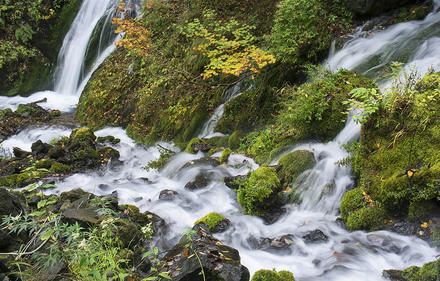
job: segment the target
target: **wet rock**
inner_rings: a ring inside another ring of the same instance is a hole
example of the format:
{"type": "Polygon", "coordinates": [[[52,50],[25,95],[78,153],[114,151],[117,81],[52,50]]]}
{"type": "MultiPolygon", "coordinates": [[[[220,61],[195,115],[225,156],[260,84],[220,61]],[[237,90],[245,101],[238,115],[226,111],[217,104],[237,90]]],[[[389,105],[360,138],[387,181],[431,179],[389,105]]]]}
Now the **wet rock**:
{"type": "Polygon", "coordinates": [[[61,218],[61,221],[65,223],[74,224],[77,222],[82,226],[85,227],[98,223],[98,215],[95,210],[96,209],[90,208],[85,208],[83,209],[69,209],[64,211],[61,218]]]}
{"type": "Polygon", "coordinates": [[[223,181],[227,187],[231,189],[236,190],[240,187],[240,183],[244,182],[249,175],[239,175],[235,176],[224,177],[223,180],[223,181]]]}
{"type": "Polygon", "coordinates": [[[163,200],[170,201],[175,199],[179,194],[179,193],[173,190],[166,189],[161,191],[159,196],[159,200],[163,200]]]}
{"type": "Polygon", "coordinates": [[[265,224],[269,225],[274,223],[282,216],[286,213],[286,210],[279,201],[275,200],[277,201],[271,205],[270,209],[266,210],[261,216],[262,219],[264,220],[265,224]]]}
{"type": "Polygon", "coordinates": [[[21,159],[25,158],[30,155],[31,155],[31,152],[26,151],[18,147],[13,147],[13,153],[15,157],[21,159]]]}
{"type": "Polygon", "coordinates": [[[48,154],[49,151],[53,146],[49,144],[45,143],[40,140],[38,140],[32,144],[31,147],[32,154],[37,157],[43,155],[48,154]]]}
{"type": "Polygon", "coordinates": [[[193,190],[196,189],[200,189],[205,187],[209,184],[209,180],[205,177],[202,175],[200,175],[196,177],[194,181],[190,182],[188,182],[185,186],[185,188],[193,190]]]}
{"type": "Polygon", "coordinates": [[[305,243],[324,243],[328,241],[328,236],[324,234],[321,230],[317,229],[316,229],[303,236],[302,237],[305,243]]]}
{"type": "Polygon", "coordinates": [[[99,184],[98,186],[98,190],[99,189],[103,191],[108,191],[111,187],[107,184],[99,184]]]}
{"type": "Polygon", "coordinates": [[[293,250],[292,246],[294,246],[294,235],[290,234],[287,234],[277,238],[270,238],[264,237],[266,238],[257,239],[254,237],[248,238],[248,242],[253,248],[284,255],[292,254],[293,250]]]}
{"type": "Polygon", "coordinates": [[[251,278],[248,269],[244,266],[240,264],[240,259],[239,252],[235,249],[222,244],[219,240],[212,236],[207,225],[202,223],[193,227],[194,234],[183,236],[177,245],[176,245],[165,255],[164,259],[167,263],[161,272],[170,272],[171,280],[178,281],[182,280],[187,281],[196,281],[203,280],[203,276],[200,275],[201,267],[201,263],[204,269],[206,280],[227,281],[247,281],[251,278]],[[191,244],[191,247],[187,247],[186,244],[191,244]],[[193,249],[197,254],[197,256],[194,254],[193,249]],[[200,257],[200,263],[197,257],[200,257]]]}
{"type": "Polygon", "coordinates": [[[5,189],[4,188],[0,188],[0,218],[6,215],[11,215],[15,216],[25,211],[24,197],[21,196],[11,192],[9,192],[5,189]]]}
{"type": "Polygon", "coordinates": [[[37,208],[38,202],[40,202],[42,198],[40,198],[42,197],[38,195],[34,195],[34,197],[33,195],[29,201],[28,200],[28,205],[35,208],[36,206],[37,208]]]}
{"type": "Polygon", "coordinates": [[[52,147],[48,152],[49,157],[53,159],[57,159],[62,157],[65,156],[66,152],[62,147],[52,147]]]}

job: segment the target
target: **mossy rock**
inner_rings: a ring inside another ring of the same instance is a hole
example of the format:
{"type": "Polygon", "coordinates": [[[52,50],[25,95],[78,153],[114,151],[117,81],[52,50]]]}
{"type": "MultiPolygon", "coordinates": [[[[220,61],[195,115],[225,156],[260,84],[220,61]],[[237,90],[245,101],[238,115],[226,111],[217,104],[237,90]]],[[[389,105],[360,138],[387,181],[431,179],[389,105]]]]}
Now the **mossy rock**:
{"type": "Polygon", "coordinates": [[[278,193],[280,190],[281,184],[277,176],[276,169],[271,167],[263,167],[252,172],[250,176],[238,190],[237,197],[238,202],[244,210],[246,214],[253,215],[262,216],[265,212],[278,207],[279,201],[278,193]]]}
{"type": "Polygon", "coordinates": [[[211,147],[207,142],[206,140],[198,138],[193,138],[187,145],[185,149],[185,152],[190,153],[196,153],[199,151],[209,151],[209,150],[211,147]]]}
{"type": "Polygon", "coordinates": [[[278,173],[278,176],[282,183],[289,184],[293,183],[298,176],[303,172],[309,169],[313,168],[316,163],[315,158],[313,153],[307,150],[297,150],[282,156],[279,160],[277,164],[283,166],[278,173]]]}
{"type": "Polygon", "coordinates": [[[194,225],[196,225],[199,223],[205,223],[213,233],[218,232],[224,228],[225,224],[229,226],[229,221],[222,215],[218,213],[212,212],[195,222],[194,225]]]}
{"type": "Polygon", "coordinates": [[[432,218],[433,216],[437,216],[440,212],[440,207],[438,203],[434,200],[424,201],[426,200],[422,200],[418,201],[413,201],[409,204],[408,219],[418,221],[432,218]]]}
{"type": "Polygon", "coordinates": [[[51,165],[50,172],[58,174],[63,174],[71,172],[72,168],[70,165],[66,165],[58,162],[56,163],[54,163],[51,165]]]}
{"type": "Polygon", "coordinates": [[[227,148],[222,152],[222,154],[220,158],[220,163],[223,164],[227,163],[230,155],[232,153],[231,149],[227,148]]]}
{"type": "Polygon", "coordinates": [[[262,269],[255,272],[255,273],[252,278],[251,281],[295,281],[294,275],[291,272],[283,270],[278,272],[274,270],[270,270],[262,269]]]}
{"type": "Polygon", "coordinates": [[[87,127],[82,127],[84,128],[78,128],[72,131],[71,136],[70,134],[70,139],[75,140],[79,140],[88,139],[92,141],[96,141],[96,137],[92,129],[91,129],[87,127]]]}
{"type": "Polygon", "coordinates": [[[41,168],[46,169],[50,169],[53,163],[54,162],[50,159],[42,159],[35,162],[35,164],[36,168],[40,169],[41,168]]]}
{"type": "Polygon", "coordinates": [[[0,177],[0,187],[9,187],[13,188],[18,187],[22,187],[32,183],[45,176],[49,174],[47,171],[39,170],[34,170],[36,171],[24,172],[22,173],[9,175],[0,177]]]}
{"type": "Polygon", "coordinates": [[[425,263],[422,267],[412,266],[407,268],[403,270],[387,270],[383,272],[383,276],[389,276],[391,272],[393,274],[391,275],[396,277],[392,280],[413,281],[435,281],[439,280],[440,276],[440,259],[432,262],[425,263]]]}

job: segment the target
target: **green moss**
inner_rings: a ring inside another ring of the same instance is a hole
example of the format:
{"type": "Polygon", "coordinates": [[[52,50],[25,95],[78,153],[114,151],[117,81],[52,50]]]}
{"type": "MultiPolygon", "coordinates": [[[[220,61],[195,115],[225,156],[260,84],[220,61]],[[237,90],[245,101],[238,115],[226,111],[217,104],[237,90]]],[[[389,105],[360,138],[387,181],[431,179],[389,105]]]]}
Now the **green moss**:
{"type": "Polygon", "coordinates": [[[434,216],[439,213],[439,204],[433,200],[429,201],[422,200],[420,201],[414,201],[410,202],[409,206],[408,215],[407,219],[419,221],[420,220],[432,218],[432,216],[434,216]]]}
{"type": "Polygon", "coordinates": [[[255,273],[251,279],[251,281],[295,281],[295,279],[292,273],[288,271],[283,270],[283,271],[276,272],[275,270],[268,270],[262,269],[255,272],[255,273]]]}
{"type": "Polygon", "coordinates": [[[286,184],[292,184],[299,175],[306,170],[313,168],[316,163],[313,153],[307,150],[298,150],[287,154],[281,157],[278,162],[278,165],[282,165],[282,169],[278,172],[278,176],[282,182],[286,184]]]}
{"type": "Polygon", "coordinates": [[[358,210],[350,215],[347,219],[346,224],[347,222],[347,227],[351,230],[373,230],[379,227],[383,224],[384,220],[386,217],[386,213],[384,209],[379,206],[366,206],[368,207],[363,207],[358,210]]]}
{"type": "Polygon", "coordinates": [[[78,128],[72,131],[70,138],[73,140],[77,140],[88,139],[94,141],[96,140],[96,136],[94,135],[93,130],[87,127],[82,127],[84,128],[78,128]]]}
{"type": "Polygon", "coordinates": [[[45,176],[49,173],[45,170],[32,170],[34,171],[22,172],[22,173],[5,176],[0,177],[0,186],[5,187],[10,187],[12,188],[17,187],[21,187],[31,183],[45,176]]]}
{"type": "Polygon", "coordinates": [[[370,230],[378,228],[383,225],[384,221],[387,216],[386,210],[375,202],[362,188],[359,187],[354,189],[347,192],[344,196],[341,202],[341,216],[343,220],[347,222],[347,227],[352,230],[370,230]]]}
{"type": "Polygon", "coordinates": [[[220,163],[223,164],[228,162],[229,157],[232,152],[229,148],[226,148],[222,153],[221,157],[220,158],[220,163]]]}
{"type": "Polygon", "coordinates": [[[427,263],[420,267],[413,266],[405,269],[401,271],[402,275],[405,279],[405,280],[412,281],[417,281],[421,280],[426,281],[434,281],[439,280],[440,276],[440,258],[436,261],[427,263]]]}
{"type": "Polygon", "coordinates": [[[215,229],[219,222],[226,220],[226,218],[222,215],[218,213],[212,212],[195,222],[194,225],[195,225],[201,222],[205,223],[209,228],[212,232],[215,229]]]}
{"type": "Polygon", "coordinates": [[[58,173],[62,174],[70,172],[72,168],[70,165],[66,165],[58,162],[51,165],[50,171],[53,173],[58,173]]]}
{"type": "Polygon", "coordinates": [[[42,168],[46,169],[50,169],[52,165],[52,163],[53,163],[51,159],[42,159],[35,162],[35,167],[39,169],[42,168]]]}
{"type": "Polygon", "coordinates": [[[252,172],[250,176],[238,190],[237,197],[238,202],[244,210],[246,214],[261,216],[266,210],[270,209],[271,205],[278,199],[278,193],[280,186],[280,182],[277,176],[275,168],[269,167],[263,167],[252,172]]]}
{"type": "Polygon", "coordinates": [[[190,153],[196,153],[199,151],[195,149],[194,150],[194,145],[202,144],[205,145],[207,144],[206,140],[198,138],[193,138],[187,145],[185,149],[185,152],[190,153]]]}

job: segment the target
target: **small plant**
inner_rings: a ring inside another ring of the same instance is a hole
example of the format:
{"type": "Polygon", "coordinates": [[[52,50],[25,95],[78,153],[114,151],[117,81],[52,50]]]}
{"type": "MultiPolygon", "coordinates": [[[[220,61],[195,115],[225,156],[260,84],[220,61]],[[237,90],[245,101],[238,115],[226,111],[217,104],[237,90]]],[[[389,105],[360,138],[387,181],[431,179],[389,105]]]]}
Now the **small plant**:
{"type": "Polygon", "coordinates": [[[142,280],[160,280],[161,277],[170,280],[172,279],[169,275],[163,272],[159,272],[159,271],[163,264],[158,257],[159,251],[157,247],[154,247],[153,249],[145,253],[144,252],[143,259],[144,259],[152,255],[154,256],[151,260],[152,264],[151,271],[150,275],[153,275],[142,280]]]}
{"type": "Polygon", "coordinates": [[[185,246],[186,248],[190,248],[196,257],[198,261],[201,268],[201,272],[200,273],[202,276],[204,281],[206,281],[206,276],[204,270],[203,265],[197,251],[194,250],[193,246],[193,242],[192,235],[195,235],[197,232],[195,230],[187,228],[187,231],[183,233],[185,235],[187,240],[187,244],[185,246]]]}
{"type": "Polygon", "coordinates": [[[362,87],[353,89],[350,93],[351,98],[343,102],[343,104],[350,104],[349,110],[355,110],[362,109],[362,113],[358,116],[357,114],[353,116],[355,122],[363,124],[367,122],[370,115],[378,112],[380,103],[383,96],[374,88],[365,88],[362,87]]]}

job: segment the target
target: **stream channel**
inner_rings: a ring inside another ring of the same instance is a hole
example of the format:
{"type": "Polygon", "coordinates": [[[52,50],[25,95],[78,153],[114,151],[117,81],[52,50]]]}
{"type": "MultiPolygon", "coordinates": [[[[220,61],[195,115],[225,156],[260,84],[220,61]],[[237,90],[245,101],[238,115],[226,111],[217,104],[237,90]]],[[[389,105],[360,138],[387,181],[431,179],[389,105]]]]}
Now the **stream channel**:
{"type": "MultiPolygon", "coordinates": [[[[192,227],[195,221],[211,212],[221,213],[231,221],[232,227],[224,233],[214,235],[223,243],[239,250],[242,262],[252,273],[260,269],[288,270],[294,273],[296,280],[302,281],[311,280],[383,280],[382,269],[400,269],[434,260],[439,253],[422,240],[385,231],[369,232],[358,231],[348,232],[336,222],[343,193],[354,183],[349,167],[339,167],[334,163],[349,155],[340,145],[359,138],[360,126],[348,118],[346,126],[333,141],[326,143],[305,143],[292,147],[291,151],[299,149],[307,149],[313,152],[318,161],[314,168],[306,172],[299,178],[302,200],[301,205],[289,205],[285,214],[273,224],[267,226],[259,217],[247,216],[240,212],[235,192],[225,186],[221,179],[226,176],[243,175],[259,167],[253,160],[242,155],[232,154],[227,163],[216,167],[191,161],[204,157],[202,152],[191,154],[181,152],[171,143],[163,143],[159,145],[178,152],[161,171],[141,169],[150,161],[157,159],[160,154],[156,146],[149,147],[138,145],[128,137],[122,128],[106,128],[94,133],[98,136],[112,135],[121,139],[121,143],[114,146],[121,154],[124,166],[103,171],[72,175],[56,182],[58,188],[47,192],[59,193],[79,187],[99,195],[108,195],[117,190],[119,202],[137,205],[143,211],[148,210],[162,217],[170,225],[167,234],[158,241],[152,241],[161,247],[170,248],[176,243],[186,229],[192,227]],[[287,234],[291,245],[278,249],[273,247],[258,249],[255,242],[265,238],[278,239],[287,234]],[[209,186],[199,190],[188,190],[183,187],[201,173],[209,178],[209,186]],[[301,237],[316,229],[321,230],[329,239],[321,243],[306,243],[301,237]],[[165,189],[171,189],[178,193],[173,200],[159,200],[159,193],[165,189]],[[327,190],[330,183],[334,188],[327,190]],[[189,162],[196,164],[185,166],[189,162]]],[[[343,48],[330,54],[327,63],[333,71],[341,67],[372,75],[392,61],[404,59],[407,66],[415,65],[422,76],[429,68],[440,71],[440,14],[437,10],[440,3],[436,0],[434,11],[423,20],[397,24],[369,35],[360,27],[343,48]]],[[[48,101],[39,105],[49,109],[58,109],[64,112],[73,111],[83,88],[96,67],[114,50],[114,36],[103,40],[92,69],[85,70],[84,61],[89,41],[97,24],[103,21],[110,21],[118,0],[85,0],[65,40],[60,55],[54,90],[35,93],[29,97],[0,97],[0,108],[11,108],[15,110],[19,103],[27,103],[47,97],[48,101]]],[[[6,140],[2,144],[5,149],[11,151],[14,145],[29,151],[32,143],[39,139],[46,142],[61,136],[69,136],[71,128],[53,126],[22,131],[6,140]]],[[[213,130],[222,113],[222,106],[200,132],[201,137],[215,135],[213,130]]],[[[229,89],[229,98],[236,96],[240,87],[229,89]]]]}

